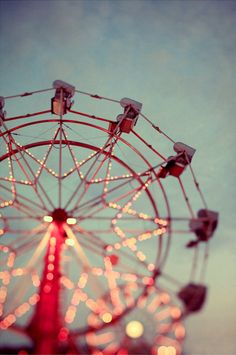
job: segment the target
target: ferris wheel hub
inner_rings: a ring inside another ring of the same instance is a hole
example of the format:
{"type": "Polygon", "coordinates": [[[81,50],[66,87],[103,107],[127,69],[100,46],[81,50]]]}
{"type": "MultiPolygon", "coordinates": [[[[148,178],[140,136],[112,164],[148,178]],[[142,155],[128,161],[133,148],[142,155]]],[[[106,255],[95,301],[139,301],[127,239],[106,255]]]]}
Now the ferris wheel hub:
{"type": "Polygon", "coordinates": [[[68,215],[66,211],[64,209],[60,208],[56,208],[52,213],[51,215],[53,220],[53,221],[58,222],[66,222],[68,217],[68,215]]]}
{"type": "Polygon", "coordinates": [[[65,209],[59,208],[58,208],[49,214],[43,217],[43,221],[49,223],[54,222],[58,223],[62,223],[66,222],[69,225],[74,225],[77,223],[77,219],[68,215],[65,209]]]}

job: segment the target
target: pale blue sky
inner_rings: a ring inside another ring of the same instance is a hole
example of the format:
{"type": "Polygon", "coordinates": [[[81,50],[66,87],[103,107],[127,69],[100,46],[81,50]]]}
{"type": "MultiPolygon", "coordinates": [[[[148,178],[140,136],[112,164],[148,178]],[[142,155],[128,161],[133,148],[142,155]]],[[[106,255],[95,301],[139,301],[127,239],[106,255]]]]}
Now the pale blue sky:
{"type": "Polygon", "coordinates": [[[52,80],[60,79],[70,82],[79,89],[117,98],[125,96],[134,98],[143,102],[143,111],[158,125],[176,140],[184,141],[197,149],[194,166],[210,208],[220,212],[220,225],[211,244],[210,260],[207,281],[210,286],[209,299],[203,312],[193,317],[187,322],[189,333],[186,343],[186,355],[236,355],[236,347],[233,329],[236,329],[235,301],[236,297],[235,226],[236,196],[235,187],[236,163],[234,157],[235,153],[236,79],[236,1],[138,1],[134,0],[96,1],[0,1],[0,7],[1,95],[5,96],[32,90],[51,87],[52,80]]]}

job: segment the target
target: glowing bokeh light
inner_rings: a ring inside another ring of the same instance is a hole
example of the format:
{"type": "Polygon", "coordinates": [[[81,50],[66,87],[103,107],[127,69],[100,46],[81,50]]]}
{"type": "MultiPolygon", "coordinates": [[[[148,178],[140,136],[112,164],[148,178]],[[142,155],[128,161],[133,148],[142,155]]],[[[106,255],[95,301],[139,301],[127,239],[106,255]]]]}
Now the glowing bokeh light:
{"type": "Polygon", "coordinates": [[[107,312],[102,315],[102,319],[104,323],[110,323],[112,320],[112,315],[108,312],[107,312]]]}
{"type": "Polygon", "coordinates": [[[53,220],[52,216],[47,215],[43,217],[43,221],[49,223],[53,221],[53,220]]]}
{"type": "Polygon", "coordinates": [[[68,246],[74,246],[75,243],[73,239],[68,238],[65,240],[65,244],[68,246]]]}
{"type": "Polygon", "coordinates": [[[144,329],[144,328],[141,322],[137,321],[133,320],[135,321],[130,321],[126,326],[126,334],[130,337],[135,339],[141,337],[143,335],[144,329]]]}
{"type": "Polygon", "coordinates": [[[176,349],[172,346],[160,346],[158,349],[158,355],[176,355],[176,349]]]}
{"type": "Polygon", "coordinates": [[[76,218],[67,218],[67,220],[66,221],[68,225],[75,225],[77,222],[76,218]]]}

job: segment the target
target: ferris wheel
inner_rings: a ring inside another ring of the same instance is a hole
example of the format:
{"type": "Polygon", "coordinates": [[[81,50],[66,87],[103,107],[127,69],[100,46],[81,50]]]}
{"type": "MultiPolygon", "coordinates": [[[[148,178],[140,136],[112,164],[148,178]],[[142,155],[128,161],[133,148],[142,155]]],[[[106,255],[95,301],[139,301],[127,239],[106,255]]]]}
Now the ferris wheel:
{"type": "Polygon", "coordinates": [[[1,135],[0,152],[1,173],[0,182],[0,248],[1,260],[0,283],[0,347],[7,349],[10,345],[27,353],[44,354],[72,353],[77,354],[135,354],[142,349],[147,353],[161,355],[180,355],[185,332],[182,320],[190,313],[200,310],[206,297],[204,277],[209,251],[208,244],[218,224],[218,212],[209,210],[191,164],[196,149],[182,142],[176,142],[151,121],[143,112],[141,103],[128,97],[117,100],[82,91],[60,80],[55,80],[52,88],[0,98],[1,135]]]}

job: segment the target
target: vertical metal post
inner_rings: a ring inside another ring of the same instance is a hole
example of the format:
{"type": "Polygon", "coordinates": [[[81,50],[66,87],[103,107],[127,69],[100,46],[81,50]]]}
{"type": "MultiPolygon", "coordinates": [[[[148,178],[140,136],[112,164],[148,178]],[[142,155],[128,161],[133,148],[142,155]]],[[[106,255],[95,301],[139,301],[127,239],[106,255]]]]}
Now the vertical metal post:
{"type": "Polygon", "coordinates": [[[44,268],[41,280],[39,293],[40,299],[37,304],[35,313],[29,327],[29,332],[34,342],[34,354],[55,354],[59,351],[58,346],[59,342],[58,335],[62,326],[61,316],[60,315],[60,306],[59,302],[60,298],[60,270],[61,252],[64,241],[64,232],[63,223],[57,222],[53,222],[53,228],[49,240],[45,260],[44,268]]]}

